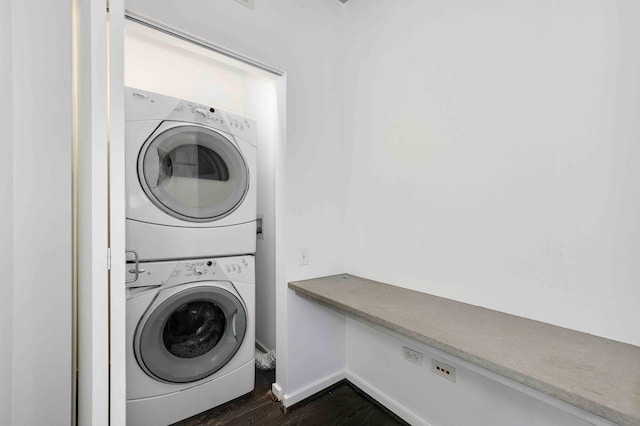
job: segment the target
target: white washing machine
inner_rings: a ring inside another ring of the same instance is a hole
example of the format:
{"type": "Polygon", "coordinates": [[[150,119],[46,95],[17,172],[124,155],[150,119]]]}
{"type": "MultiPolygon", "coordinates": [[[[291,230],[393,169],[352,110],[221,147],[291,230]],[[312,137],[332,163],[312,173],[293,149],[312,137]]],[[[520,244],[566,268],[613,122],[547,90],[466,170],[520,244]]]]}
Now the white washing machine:
{"type": "Polygon", "coordinates": [[[127,283],[127,426],[151,426],[168,425],[212,408],[253,390],[255,377],[254,353],[255,341],[255,265],[253,255],[180,261],[167,261],[133,264],[128,277],[132,282],[127,283]]]}
{"type": "Polygon", "coordinates": [[[257,142],[256,123],[252,120],[205,105],[127,87],[125,96],[126,138],[125,164],[126,182],[126,232],[127,248],[135,251],[141,260],[185,259],[209,256],[221,256],[256,253],[256,170],[257,142]]]}

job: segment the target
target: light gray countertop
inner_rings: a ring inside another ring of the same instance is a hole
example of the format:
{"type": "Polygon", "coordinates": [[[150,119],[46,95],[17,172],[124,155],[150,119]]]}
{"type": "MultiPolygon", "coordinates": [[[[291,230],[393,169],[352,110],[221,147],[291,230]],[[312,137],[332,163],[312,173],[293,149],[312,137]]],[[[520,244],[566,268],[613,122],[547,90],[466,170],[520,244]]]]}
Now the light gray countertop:
{"type": "Polygon", "coordinates": [[[604,418],[620,425],[640,425],[640,347],[611,340],[496,311],[345,274],[289,283],[289,287],[300,295],[329,305],[407,336],[604,418]]]}

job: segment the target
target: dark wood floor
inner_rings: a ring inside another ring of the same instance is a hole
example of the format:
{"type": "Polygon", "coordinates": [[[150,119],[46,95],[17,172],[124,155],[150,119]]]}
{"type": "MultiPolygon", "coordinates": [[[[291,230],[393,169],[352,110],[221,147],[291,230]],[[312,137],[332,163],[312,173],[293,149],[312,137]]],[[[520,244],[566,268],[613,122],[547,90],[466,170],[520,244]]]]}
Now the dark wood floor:
{"type": "Polygon", "coordinates": [[[266,371],[256,370],[256,385],[254,391],[218,407],[175,424],[179,426],[214,425],[343,425],[347,426],[364,425],[407,425],[402,420],[380,407],[348,383],[343,382],[324,394],[318,395],[298,405],[292,410],[283,411],[280,403],[273,401],[267,394],[275,380],[275,370],[266,371]]]}

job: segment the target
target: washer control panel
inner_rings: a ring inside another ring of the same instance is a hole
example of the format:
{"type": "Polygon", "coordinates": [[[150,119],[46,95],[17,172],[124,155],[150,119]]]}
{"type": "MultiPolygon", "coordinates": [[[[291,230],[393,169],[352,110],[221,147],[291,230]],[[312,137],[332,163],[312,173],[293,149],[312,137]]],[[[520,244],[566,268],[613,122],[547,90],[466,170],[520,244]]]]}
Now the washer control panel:
{"type": "Polygon", "coordinates": [[[166,285],[173,285],[197,281],[240,281],[248,283],[255,283],[255,257],[250,255],[241,256],[180,261],[172,261],[141,263],[139,279],[126,285],[129,287],[144,287],[166,285]]]}
{"type": "Polygon", "coordinates": [[[186,261],[177,263],[170,276],[167,282],[172,283],[178,281],[182,282],[189,281],[214,280],[235,281],[246,281],[253,282],[254,260],[253,256],[237,257],[206,259],[191,261],[186,261]]]}

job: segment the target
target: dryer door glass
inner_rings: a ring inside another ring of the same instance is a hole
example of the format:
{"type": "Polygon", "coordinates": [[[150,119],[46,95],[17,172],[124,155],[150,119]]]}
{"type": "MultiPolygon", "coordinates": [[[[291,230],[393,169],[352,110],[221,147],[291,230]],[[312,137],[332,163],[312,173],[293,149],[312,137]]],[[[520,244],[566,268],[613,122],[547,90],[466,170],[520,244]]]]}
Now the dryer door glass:
{"type": "Polygon", "coordinates": [[[229,138],[213,129],[196,125],[181,125],[165,130],[144,145],[138,161],[138,172],[141,184],[146,194],[160,209],[173,216],[187,221],[198,222],[212,221],[226,216],[238,207],[247,193],[249,181],[249,172],[243,157],[239,150],[229,138]]]}
{"type": "Polygon", "coordinates": [[[179,292],[168,298],[155,309],[138,329],[140,334],[136,340],[136,356],[143,369],[153,377],[162,381],[173,383],[187,383],[206,378],[217,371],[229,362],[241,345],[246,331],[247,316],[242,303],[235,295],[221,288],[213,286],[198,286],[179,292]]]}

